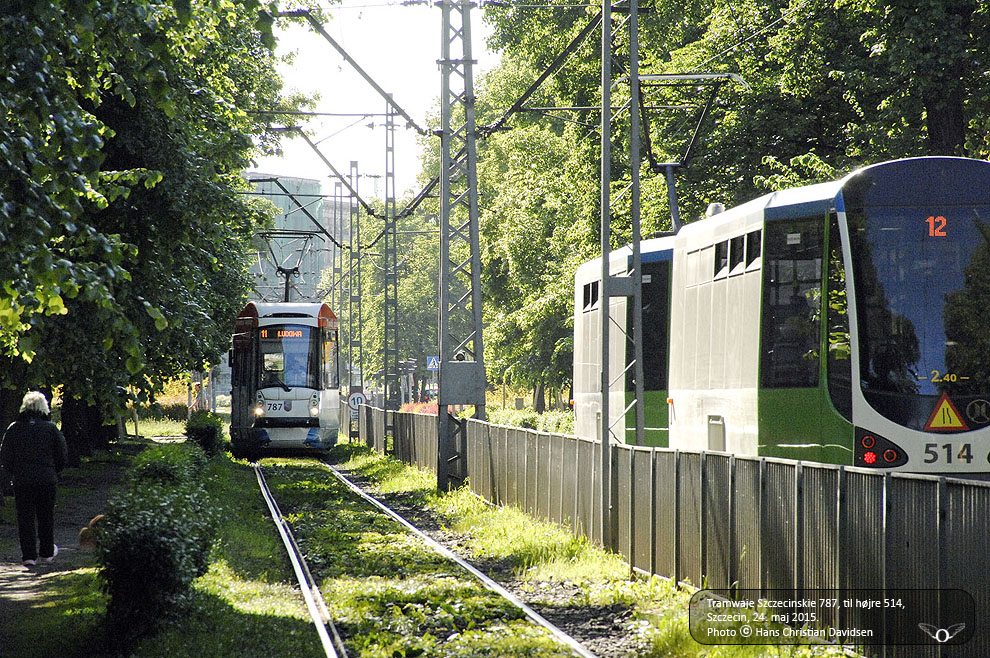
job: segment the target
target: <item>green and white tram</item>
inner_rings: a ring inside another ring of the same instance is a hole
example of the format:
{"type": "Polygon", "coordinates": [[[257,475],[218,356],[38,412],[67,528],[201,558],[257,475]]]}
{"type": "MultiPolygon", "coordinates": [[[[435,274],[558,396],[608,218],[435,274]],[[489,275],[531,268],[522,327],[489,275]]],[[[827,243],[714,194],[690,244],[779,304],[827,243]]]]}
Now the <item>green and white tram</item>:
{"type": "Polygon", "coordinates": [[[231,437],[234,456],[257,457],[264,450],[325,450],[336,443],[340,422],[340,399],[338,375],[338,320],[328,305],[319,303],[271,303],[249,302],[237,317],[230,356],[232,372],[231,437]]]}
{"type": "MultiPolygon", "coordinates": [[[[644,376],[647,444],[799,459],[886,469],[941,473],[990,471],[990,162],[950,157],[924,157],[871,165],[835,182],[779,191],[682,227],[678,234],[643,242],[644,376]]],[[[598,330],[600,263],[584,263],[576,274],[574,388],[577,433],[591,437],[599,435],[600,393],[598,330]]],[[[616,417],[631,399],[631,378],[621,376],[627,360],[625,335],[612,331],[610,408],[616,417]]],[[[626,298],[613,298],[609,305],[614,323],[629,326],[626,298]]],[[[629,248],[612,253],[612,274],[629,273],[629,248]]]]}

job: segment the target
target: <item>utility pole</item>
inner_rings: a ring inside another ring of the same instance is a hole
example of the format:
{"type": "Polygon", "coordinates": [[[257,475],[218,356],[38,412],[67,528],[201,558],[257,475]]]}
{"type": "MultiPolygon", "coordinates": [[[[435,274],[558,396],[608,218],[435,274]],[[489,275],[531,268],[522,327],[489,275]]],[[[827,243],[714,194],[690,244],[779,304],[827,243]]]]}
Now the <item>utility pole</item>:
{"type": "Polygon", "coordinates": [[[600,245],[602,254],[600,291],[601,371],[600,465],[601,538],[604,547],[614,547],[616,526],[612,505],[612,436],[625,441],[627,435],[625,419],[628,412],[634,408],[635,419],[633,443],[641,446],[645,441],[645,417],[643,405],[643,366],[642,285],[640,194],[640,118],[638,18],[638,0],[630,0],[628,21],[630,41],[629,81],[630,101],[628,107],[630,118],[629,164],[631,169],[631,185],[632,263],[626,276],[616,277],[611,276],[611,201],[610,186],[612,175],[611,131],[612,47],[611,6],[603,6],[601,64],[601,220],[600,245]],[[624,334],[627,355],[631,352],[631,358],[614,373],[610,359],[612,299],[616,297],[624,297],[631,308],[632,327],[626,326],[624,334]],[[633,378],[633,398],[613,420],[611,406],[611,388],[618,383],[624,405],[626,374],[631,371],[633,378]],[[612,429],[619,424],[618,434],[612,429]]]}
{"type": "Polygon", "coordinates": [[[442,168],[440,174],[440,208],[441,212],[439,310],[439,419],[437,469],[437,490],[445,491],[460,483],[466,470],[467,422],[448,413],[448,405],[475,405],[475,418],[484,419],[486,386],[483,353],[476,156],[475,143],[476,135],[470,19],[471,2],[467,0],[442,0],[442,57],[439,62],[442,80],[441,111],[442,168]]]}
{"type": "MultiPolygon", "coordinates": [[[[349,359],[348,394],[363,392],[363,358],[361,334],[362,324],[361,312],[360,219],[357,190],[358,182],[358,162],[350,161],[350,188],[352,192],[349,198],[350,238],[349,313],[349,359]]],[[[351,418],[348,423],[350,440],[359,437],[358,426],[351,418]]]]}
{"type": "MultiPolygon", "coordinates": [[[[397,255],[397,232],[395,174],[395,111],[390,103],[386,109],[385,218],[384,243],[384,321],[383,364],[385,387],[385,410],[396,412],[399,408],[400,387],[399,374],[398,326],[397,255]]],[[[386,421],[385,434],[394,436],[394,415],[386,413],[386,421]]]]}

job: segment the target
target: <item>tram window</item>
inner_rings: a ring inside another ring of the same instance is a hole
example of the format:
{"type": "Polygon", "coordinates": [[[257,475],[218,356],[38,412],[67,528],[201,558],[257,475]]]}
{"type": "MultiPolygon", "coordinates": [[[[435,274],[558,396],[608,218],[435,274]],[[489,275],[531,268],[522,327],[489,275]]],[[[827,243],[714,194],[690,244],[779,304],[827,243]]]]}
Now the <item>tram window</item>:
{"type": "Polygon", "coordinates": [[[730,239],[729,258],[729,267],[730,273],[735,273],[738,266],[742,265],[744,257],[744,236],[738,236],[730,239]]]}
{"type": "Polygon", "coordinates": [[[766,252],[764,256],[764,284],[761,341],[761,385],[766,388],[814,387],[818,385],[819,361],[823,241],[823,222],[820,216],[800,219],[774,221],[766,225],[766,252]]]}
{"type": "MultiPolygon", "coordinates": [[[[669,296],[671,260],[643,263],[642,311],[643,327],[643,357],[644,391],[667,390],[669,312],[669,296]]],[[[626,391],[634,391],[634,369],[630,368],[626,378],[626,391]]],[[[627,327],[633,327],[633,311],[631,303],[627,307],[627,327]]]]}
{"type": "Polygon", "coordinates": [[[848,421],[852,419],[852,400],[851,345],[844,263],[837,215],[833,213],[829,225],[829,253],[827,287],[827,339],[828,343],[827,378],[830,397],[833,405],[848,421]]]}
{"type": "Polygon", "coordinates": [[[729,260],[729,245],[728,240],[715,244],[714,273],[715,278],[726,274],[728,270],[729,260]]]}
{"type": "Polygon", "coordinates": [[[761,256],[761,241],[762,239],[761,230],[756,230],[747,234],[746,239],[746,264],[748,268],[752,264],[761,256]]]}
{"type": "Polygon", "coordinates": [[[597,306],[599,295],[599,281],[595,281],[584,285],[583,290],[583,310],[589,310],[597,306]]]}

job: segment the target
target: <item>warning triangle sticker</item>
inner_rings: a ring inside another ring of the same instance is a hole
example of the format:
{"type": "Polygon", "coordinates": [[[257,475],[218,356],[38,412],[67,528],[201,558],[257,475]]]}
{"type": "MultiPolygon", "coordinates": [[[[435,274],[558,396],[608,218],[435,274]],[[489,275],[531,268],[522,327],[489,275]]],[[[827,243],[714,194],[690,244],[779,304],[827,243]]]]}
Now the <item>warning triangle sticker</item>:
{"type": "Polygon", "coordinates": [[[961,415],[946,393],[943,393],[927,423],[923,429],[925,431],[944,431],[969,430],[961,415]]]}

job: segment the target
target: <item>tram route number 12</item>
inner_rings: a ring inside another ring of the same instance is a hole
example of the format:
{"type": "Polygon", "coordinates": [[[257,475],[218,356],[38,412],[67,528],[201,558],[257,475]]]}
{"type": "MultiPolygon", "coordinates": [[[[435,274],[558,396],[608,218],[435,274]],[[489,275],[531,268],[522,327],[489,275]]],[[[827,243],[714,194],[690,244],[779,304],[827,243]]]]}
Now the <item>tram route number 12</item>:
{"type": "Polygon", "coordinates": [[[946,235],[945,229],[947,221],[944,216],[929,216],[926,221],[928,225],[930,237],[945,237],[946,235]]]}

